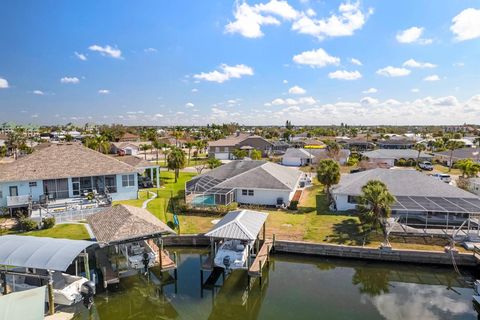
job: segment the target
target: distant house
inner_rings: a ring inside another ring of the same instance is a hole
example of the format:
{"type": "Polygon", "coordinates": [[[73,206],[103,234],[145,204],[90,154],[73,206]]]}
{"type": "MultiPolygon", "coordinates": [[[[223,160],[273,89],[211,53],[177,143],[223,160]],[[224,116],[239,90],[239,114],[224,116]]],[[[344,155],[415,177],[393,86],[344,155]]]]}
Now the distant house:
{"type": "MultiPolygon", "coordinates": [[[[391,194],[396,198],[396,202],[392,207],[392,214],[406,213],[413,214],[427,214],[436,216],[438,218],[445,218],[446,213],[458,214],[461,218],[466,211],[464,208],[471,208],[473,204],[480,205],[480,199],[471,193],[443,182],[433,177],[424,174],[415,170],[402,170],[382,169],[379,168],[342,176],[339,184],[332,187],[331,191],[335,204],[336,210],[342,211],[355,209],[357,205],[357,199],[362,193],[362,187],[372,180],[379,180],[385,183],[391,194]]],[[[474,206],[474,209],[477,213],[480,208],[474,206]]]]}
{"type": "Polygon", "coordinates": [[[102,193],[108,192],[113,200],[136,199],[138,190],[137,173],[136,168],[113,158],[75,143],[76,144],[54,144],[38,150],[27,156],[10,163],[0,165],[0,207],[14,208],[27,207],[33,202],[38,202],[61,199],[78,198],[89,192],[102,193]]]}
{"type": "Polygon", "coordinates": [[[411,140],[403,139],[391,139],[387,140],[379,140],[376,142],[377,146],[381,149],[409,149],[413,148],[416,142],[411,140]]]}
{"type": "Polygon", "coordinates": [[[284,154],[289,147],[290,149],[290,144],[284,141],[272,141],[273,147],[272,146],[273,152],[274,154],[279,155],[284,154]]]}
{"type": "MultiPolygon", "coordinates": [[[[282,157],[282,165],[289,166],[303,166],[318,163],[322,159],[332,158],[328,150],[326,149],[313,149],[293,148],[289,148],[282,157]]],[[[350,150],[341,148],[335,160],[339,161],[340,164],[346,164],[350,155],[350,150]]]]}
{"type": "MultiPolygon", "coordinates": [[[[369,161],[389,167],[395,166],[398,160],[402,159],[406,160],[410,160],[417,161],[418,151],[411,149],[375,149],[377,150],[363,152],[360,154],[364,157],[368,158],[369,161]]],[[[421,151],[419,161],[431,161],[434,156],[421,151]]]]}
{"type": "Polygon", "coordinates": [[[225,205],[235,202],[242,204],[263,205],[272,206],[285,204],[288,205],[295,193],[299,185],[302,174],[299,170],[289,168],[270,162],[262,160],[236,160],[216,168],[204,174],[195,177],[186,183],[186,202],[194,206],[225,205]]]}
{"type": "Polygon", "coordinates": [[[209,142],[209,148],[208,153],[209,157],[213,157],[217,159],[224,160],[233,160],[234,158],[233,151],[240,148],[244,147],[244,149],[254,149],[262,151],[262,156],[267,156],[273,149],[273,143],[259,136],[258,136],[239,133],[223,139],[218,140],[209,142]]]}
{"type": "Polygon", "coordinates": [[[135,156],[139,154],[141,150],[141,145],[144,144],[151,145],[151,141],[144,141],[142,142],[115,142],[111,143],[110,149],[110,153],[115,154],[127,155],[131,155],[135,156]]]}
{"type": "Polygon", "coordinates": [[[138,135],[127,132],[122,135],[122,136],[119,140],[119,142],[136,142],[140,141],[140,136],[138,135]]]}
{"type": "Polygon", "coordinates": [[[358,151],[362,151],[373,150],[375,146],[376,145],[372,142],[362,138],[351,138],[349,139],[338,139],[337,142],[339,144],[345,148],[352,150],[358,151]]]}
{"type": "MultiPolygon", "coordinates": [[[[458,149],[454,149],[453,154],[452,161],[454,165],[456,161],[467,159],[471,159],[477,162],[480,162],[480,155],[479,153],[480,149],[472,148],[462,148],[458,149]]],[[[448,166],[450,165],[450,150],[446,150],[446,151],[439,152],[435,152],[434,155],[434,159],[448,166]]]]}

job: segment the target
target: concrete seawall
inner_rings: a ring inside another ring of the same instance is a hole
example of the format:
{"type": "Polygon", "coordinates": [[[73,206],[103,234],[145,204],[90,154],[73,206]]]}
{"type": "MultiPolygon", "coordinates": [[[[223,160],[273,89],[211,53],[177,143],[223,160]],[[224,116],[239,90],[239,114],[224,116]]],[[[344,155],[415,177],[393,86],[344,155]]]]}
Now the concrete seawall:
{"type": "MultiPolygon", "coordinates": [[[[307,242],[278,240],[275,243],[275,252],[284,253],[301,254],[334,257],[340,257],[356,259],[374,260],[392,262],[398,262],[443,265],[452,265],[452,254],[438,251],[410,250],[399,249],[385,250],[374,248],[341,245],[312,243],[307,242]]],[[[163,239],[165,246],[195,246],[204,247],[210,244],[209,238],[202,235],[180,235],[182,236],[165,237],[163,239]]],[[[468,266],[470,267],[478,265],[478,259],[471,253],[454,253],[454,257],[455,263],[459,266],[468,266]]]]}

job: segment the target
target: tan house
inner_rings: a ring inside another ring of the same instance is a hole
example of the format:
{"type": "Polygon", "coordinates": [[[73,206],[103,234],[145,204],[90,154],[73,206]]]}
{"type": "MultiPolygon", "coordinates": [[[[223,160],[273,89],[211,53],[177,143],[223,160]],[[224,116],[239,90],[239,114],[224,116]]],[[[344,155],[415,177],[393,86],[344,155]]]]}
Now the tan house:
{"type": "Polygon", "coordinates": [[[239,149],[251,150],[252,149],[260,150],[262,152],[262,156],[266,156],[273,151],[274,144],[260,136],[239,133],[234,135],[233,135],[226,138],[210,142],[209,143],[209,149],[208,153],[209,157],[213,157],[217,159],[224,160],[234,160],[233,151],[239,149]]]}

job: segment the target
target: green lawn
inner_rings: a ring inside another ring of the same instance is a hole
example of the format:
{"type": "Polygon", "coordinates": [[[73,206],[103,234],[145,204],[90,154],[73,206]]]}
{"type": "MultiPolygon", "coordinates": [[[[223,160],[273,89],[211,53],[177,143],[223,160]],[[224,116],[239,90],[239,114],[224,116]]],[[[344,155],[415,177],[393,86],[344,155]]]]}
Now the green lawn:
{"type": "MultiPolygon", "coordinates": [[[[190,162],[188,162],[188,156],[187,154],[186,166],[189,167],[199,165],[207,162],[208,158],[193,158],[193,156],[190,160],[190,162]]],[[[162,167],[166,167],[167,166],[165,160],[163,156],[161,158],[160,156],[158,162],[154,161],[151,162],[156,163],[162,167]]]]}
{"type": "Polygon", "coordinates": [[[77,240],[89,240],[90,238],[88,232],[83,224],[58,224],[52,228],[43,230],[39,230],[22,233],[18,235],[23,235],[43,237],[61,238],[65,238],[77,240]]]}

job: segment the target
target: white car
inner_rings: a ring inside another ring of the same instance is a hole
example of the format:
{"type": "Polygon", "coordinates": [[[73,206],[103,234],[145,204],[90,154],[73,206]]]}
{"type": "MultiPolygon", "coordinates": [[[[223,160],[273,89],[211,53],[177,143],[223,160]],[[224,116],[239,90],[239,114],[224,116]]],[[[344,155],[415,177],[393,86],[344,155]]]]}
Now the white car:
{"type": "Polygon", "coordinates": [[[422,161],[424,162],[419,163],[419,167],[424,170],[432,171],[433,170],[433,166],[431,162],[427,161],[422,161]]]}
{"type": "Polygon", "coordinates": [[[432,177],[436,178],[446,183],[450,183],[451,181],[451,176],[448,174],[436,173],[432,175],[432,177]]]}

